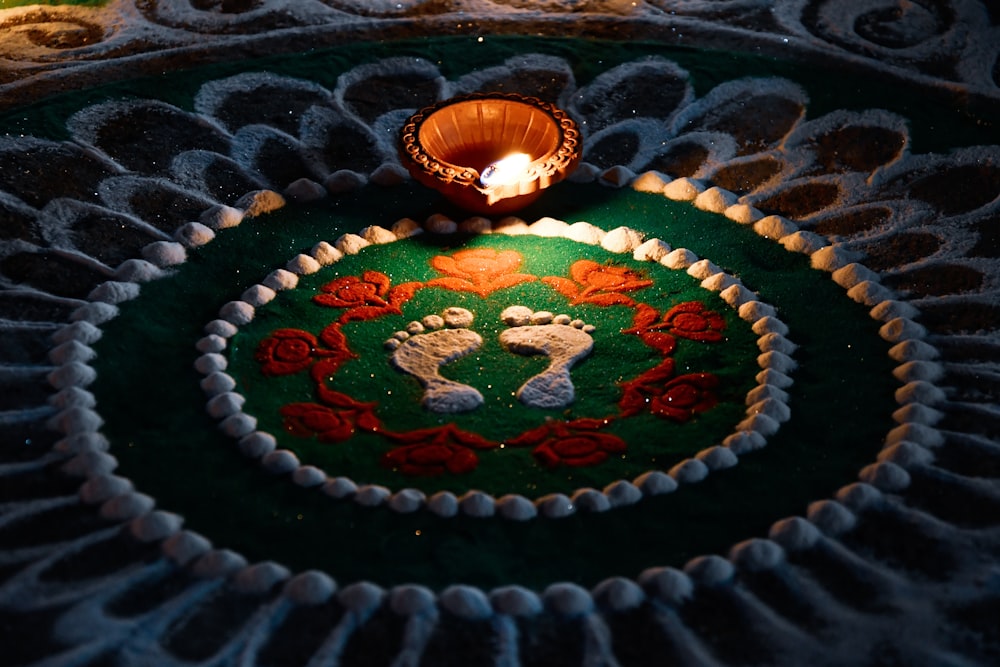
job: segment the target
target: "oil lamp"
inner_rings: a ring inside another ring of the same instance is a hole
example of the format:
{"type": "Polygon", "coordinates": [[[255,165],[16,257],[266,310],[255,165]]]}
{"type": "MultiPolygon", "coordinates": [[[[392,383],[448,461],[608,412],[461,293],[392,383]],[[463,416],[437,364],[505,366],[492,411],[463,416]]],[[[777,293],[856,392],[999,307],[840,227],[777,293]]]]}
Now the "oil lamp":
{"type": "Polygon", "coordinates": [[[408,119],[401,132],[401,154],[403,162],[415,180],[442,193],[451,202],[471,212],[490,214],[508,213],[528,205],[540,196],[545,188],[565,178],[579,163],[581,143],[576,123],[563,111],[551,104],[536,98],[507,93],[471,93],[440,102],[422,109],[408,119]]]}

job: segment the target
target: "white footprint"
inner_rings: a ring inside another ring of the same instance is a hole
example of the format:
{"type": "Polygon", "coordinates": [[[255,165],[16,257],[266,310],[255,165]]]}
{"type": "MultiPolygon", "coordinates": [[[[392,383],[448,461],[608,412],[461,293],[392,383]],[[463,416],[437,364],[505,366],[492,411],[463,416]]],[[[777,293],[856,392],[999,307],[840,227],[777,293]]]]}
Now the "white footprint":
{"type": "Polygon", "coordinates": [[[575,390],[570,374],[571,369],[576,362],[589,354],[593,347],[593,339],[590,334],[595,328],[563,314],[557,315],[544,311],[534,312],[525,306],[510,306],[502,312],[501,319],[511,327],[500,334],[500,341],[503,347],[510,352],[525,356],[544,355],[549,357],[550,363],[546,370],[530,378],[518,390],[516,394],[519,400],[527,406],[549,409],[564,407],[572,403],[575,397],[575,390]]]}
{"type": "Polygon", "coordinates": [[[439,413],[454,413],[472,410],[483,404],[484,400],[479,391],[468,385],[450,380],[440,375],[441,367],[474,351],[482,345],[482,337],[468,328],[473,322],[473,313],[463,308],[453,307],[445,310],[443,316],[429,315],[419,322],[415,321],[409,323],[404,331],[397,331],[385,344],[387,348],[393,350],[391,361],[398,369],[415,377],[425,389],[421,403],[429,410],[439,413]]]}

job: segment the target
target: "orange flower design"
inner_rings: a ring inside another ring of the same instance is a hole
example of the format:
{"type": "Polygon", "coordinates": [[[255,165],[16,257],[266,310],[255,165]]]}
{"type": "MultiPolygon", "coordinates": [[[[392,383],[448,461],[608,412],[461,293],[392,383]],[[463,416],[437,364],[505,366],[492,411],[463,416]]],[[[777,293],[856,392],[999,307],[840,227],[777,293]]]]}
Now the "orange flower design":
{"type": "Polygon", "coordinates": [[[428,285],[437,286],[456,291],[470,292],[484,298],[495,291],[522,283],[536,280],[535,276],[516,272],[522,261],[521,254],[513,250],[498,251],[494,249],[477,248],[457,251],[452,256],[442,255],[435,256],[430,263],[433,268],[446,276],[428,281],[428,285]]]}
{"type": "Polygon", "coordinates": [[[550,276],[542,278],[543,282],[551,286],[569,299],[572,305],[588,303],[600,306],[623,305],[631,306],[635,304],[634,300],[622,293],[635,291],[652,285],[653,281],[638,272],[619,266],[601,264],[590,260],[579,260],[570,267],[570,275],[572,280],[560,277],[550,276]]]}

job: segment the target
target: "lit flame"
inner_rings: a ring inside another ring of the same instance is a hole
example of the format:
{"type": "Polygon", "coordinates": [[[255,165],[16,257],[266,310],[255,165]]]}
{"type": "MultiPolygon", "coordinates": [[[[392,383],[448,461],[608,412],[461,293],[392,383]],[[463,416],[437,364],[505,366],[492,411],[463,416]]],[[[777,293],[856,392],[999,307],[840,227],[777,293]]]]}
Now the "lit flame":
{"type": "Polygon", "coordinates": [[[487,166],[481,173],[479,181],[483,187],[490,187],[498,185],[508,185],[516,183],[525,175],[526,169],[531,162],[531,155],[524,153],[513,153],[487,166]]]}

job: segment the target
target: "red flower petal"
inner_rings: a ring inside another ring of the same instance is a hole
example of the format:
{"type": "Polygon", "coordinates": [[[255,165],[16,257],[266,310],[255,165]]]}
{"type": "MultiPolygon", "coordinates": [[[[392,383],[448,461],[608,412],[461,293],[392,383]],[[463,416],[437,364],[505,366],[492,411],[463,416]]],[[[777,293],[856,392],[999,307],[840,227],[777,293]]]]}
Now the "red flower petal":
{"type": "Polygon", "coordinates": [[[390,290],[387,296],[387,299],[390,305],[397,309],[403,304],[412,299],[416,292],[424,286],[422,283],[414,282],[409,282],[398,285],[390,290]]]}
{"type": "Polygon", "coordinates": [[[623,393],[618,405],[622,416],[627,417],[640,413],[646,404],[645,398],[641,392],[639,392],[636,385],[625,385],[623,388],[623,393]]]}
{"type": "Polygon", "coordinates": [[[549,442],[545,442],[534,449],[532,453],[533,455],[540,464],[551,469],[559,466],[561,459],[552,449],[549,442]]]}
{"type": "Polygon", "coordinates": [[[564,459],[584,457],[596,451],[599,451],[598,443],[595,439],[584,436],[576,436],[557,440],[552,445],[552,449],[560,458],[564,459]]]}
{"type": "Polygon", "coordinates": [[[355,431],[353,426],[348,420],[342,420],[330,428],[321,431],[317,431],[317,439],[322,442],[341,442],[350,439],[353,435],[355,431]]]}
{"type": "Polygon", "coordinates": [[[394,468],[399,467],[406,463],[407,457],[407,447],[399,447],[383,454],[381,460],[382,466],[394,468]]]}
{"type": "Polygon", "coordinates": [[[320,335],[320,339],[323,343],[331,352],[343,354],[350,354],[348,346],[348,341],[339,324],[335,323],[324,328],[320,335]]]}
{"type": "Polygon", "coordinates": [[[642,330],[652,326],[657,320],[659,316],[659,311],[648,304],[638,304],[634,311],[632,328],[624,330],[621,333],[638,333],[642,330]]]}
{"type": "Polygon", "coordinates": [[[608,425],[609,420],[594,418],[579,418],[565,423],[565,426],[570,429],[579,430],[586,430],[593,431],[603,428],[608,425]]]}
{"type": "Polygon", "coordinates": [[[671,357],[663,360],[660,364],[646,371],[628,384],[644,385],[656,384],[670,380],[673,376],[675,371],[675,361],[671,357]]]}
{"type": "Polygon", "coordinates": [[[582,285],[587,283],[588,276],[595,271],[601,268],[601,265],[591,260],[579,260],[570,266],[570,274],[573,280],[582,285]]]}
{"type": "Polygon", "coordinates": [[[442,255],[437,255],[430,260],[431,267],[439,272],[449,276],[459,277],[467,280],[471,277],[459,268],[454,257],[442,255]]]}
{"type": "Polygon", "coordinates": [[[448,447],[444,445],[434,444],[426,444],[422,445],[415,445],[409,450],[407,459],[409,463],[422,466],[444,464],[453,454],[452,450],[448,447]]]}
{"type": "Polygon", "coordinates": [[[608,453],[601,451],[595,451],[588,455],[581,457],[564,459],[562,463],[574,467],[582,467],[594,465],[601,463],[608,458],[608,453]]]}
{"type": "Polygon", "coordinates": [[[551,434],[551,428],[547,423],[543,425],[524,432],[514,438],[506,440],[505,445],[513,447],[519,447],[534,446],[543,442],[551,434]]]}
{"type": "Polygon", "coordinates": [[[389,289],[391,279],[386,275],[380,272],[372,270],[365,270],[362,275],[362,280],[366,283],[373,285],[375,287],[376,293],[380,297],[385,295],[389,289]]]}
{"type": "Polygon", "coordinates": [[[498,443],[488,440],[477,434],[462,430],[449,423],[449,435],[456,443],[476,449],[492,449],[497,447],[498,443]]]}
{"type": "Polygon", "coordinates": [[[462,474],[470,472],[476,468],[478,464],[478,456],[472,451],[467,449],[459,448],[453,452],[453,456],[449,459],[445,465],[448,471],[454,474],[462,474]]]}
{"type": "Polygon", "coordinates": [[[541,278],[541,282],[550,286],[568,299],[573,300],[579,295],[579,286],[572,281],[565,278],[553,276],[548,276],[541,278]]]}
{"type": "Polygon", "coordinates": [[[361,412],[360,412],[355,421],[356,427],[364,431],[371,432],[378,431],[381,427],[380,421],[378,419],[371,411],[366,410],[361,412]]]}
{"type": "Polygon", "coordinates": [[[345,323],[353,321],[369,321],[388,314],[400,314],[400,310],[397,307],[387,304],[381,305],[365,305],[354,307],[342,314],[338,320],[339,323],[345,323]]]}
{"type": "Polygon", "coordinates": [[[602,292],[602,293],[580,296],[573,301],[574,305],[582,303],[588,303],[600,306],[625,305],[629,306],[635,303],[633,299],[622,294],[602,292]]]}
{"type": "Polygon", "coordinates": [[[475,292],[477,288],[471,281],[465,278],[450,276],[436,278],[425,283],[429,286],[439,287],[460,292],[475,292]]]}
{"type": "Polygon", "coordinates": [[[648,331],[643,333],[639,334],[640,340],[646,345],[660,352],[664,357],[672,354],[676,348],[677,343],[675,337],[667,333],[656,331],[648,331]]]}
{"type": "Polygon", "coordinates": [[[274,349],[273,352],[275,359],[282,362],[301,362],[309,358],[312,352],[312,348],[307,341],[300,339],[289,339],[280,342],[274,349]]]}

